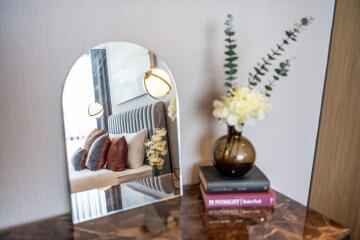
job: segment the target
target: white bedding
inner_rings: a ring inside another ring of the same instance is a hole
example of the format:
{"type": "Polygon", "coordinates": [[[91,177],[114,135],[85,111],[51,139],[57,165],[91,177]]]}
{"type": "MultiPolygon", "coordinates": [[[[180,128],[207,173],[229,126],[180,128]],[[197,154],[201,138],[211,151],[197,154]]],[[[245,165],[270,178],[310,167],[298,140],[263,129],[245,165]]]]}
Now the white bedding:
{"type": "Polygon", "coordinates": [[[95,171],[93,171],[86,169],[80,171],[76,171],[72,169],[69,169],[70,183],[71,191],[72,193],[90,190],[91,189],[106,187],[121,184],[119,183],[127,182],[143,178],[152,177],[152,169],[150,165],[144,165],[134,169],[129,168],[123,171],[115,172],[107,169],[103,169],[95,171]]]}

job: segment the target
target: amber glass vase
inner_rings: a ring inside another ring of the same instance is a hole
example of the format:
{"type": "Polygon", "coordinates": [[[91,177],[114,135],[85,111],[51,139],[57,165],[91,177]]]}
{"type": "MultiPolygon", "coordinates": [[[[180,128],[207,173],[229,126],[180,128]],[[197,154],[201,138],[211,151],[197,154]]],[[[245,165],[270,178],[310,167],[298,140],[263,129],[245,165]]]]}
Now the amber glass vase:
{"type": "Polygon", "coordinates": [[[237,132],[234,127],[228,127],[228,134],[221,137],[214,143],[213,148],[213,159],[212,157],[213,164],[218,171],[223,175],[231,177],[238,177],[242,176],[248,172],[252,167],[255,161],[256,154],[253,146],[251,142],[240,133],[242,132],[237,132]]]}

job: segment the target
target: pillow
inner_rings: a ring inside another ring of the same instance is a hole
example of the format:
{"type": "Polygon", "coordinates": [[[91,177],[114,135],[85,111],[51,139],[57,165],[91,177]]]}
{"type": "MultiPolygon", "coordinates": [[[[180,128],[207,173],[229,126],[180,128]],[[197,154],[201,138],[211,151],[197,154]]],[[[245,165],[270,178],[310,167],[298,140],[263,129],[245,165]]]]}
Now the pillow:
{"type": "Polygon", "coordinates": [[[106,154],[102,152],[107,152],[107,149],[104,149],[105,144],[108,138],[108,135],[109,134],[105,133],[104,134],[100,136],[93,142],[87,155],[85,164],[88,169],[93,170],[97,170],[98,168],[99,163],[101,159],[102,155],[106,155],[106,154]]]}
{"type": "Polygon", "coordinates": [[[94,129],[88,136],[85,141],[83,149],[85,150],[83,158],[81,162],[81,165],[82,169],[86,168],[86,165],[87,155],[93,143],[98,137],[107,132],[107,130],[105,129],[100,130],[96,129],[94,129]]]}
{"type": "Polygon", "coordinates": [[[128,146],[125,138],[124,136],[119,139],[113,140],[110,145],[107,155],[106,168],[113,171],[121,171],[126,169],[126,167],[128,160],[128,146]]]}
{"type": "Polygon", "coordinates": [[[97,169],[100,170],[100,169],[104,168],[105,164],[106,164],[108,151],[111,144],[111,141],[108,137],[105,142],[101,153],[100,160],[98,164],[97,169]]]}
{"type": "Polygon", "coordinates": [[[118,134],[110,133],[109,131],[109,136],[110,140],[116,140],[121,138],[121,137],[126,135],[126,133],[122,133],[118,134]]]}
{"type": "Polygon", "coordinates": [[[84,146],[83,148],[89,150],[89,148],[84,147],[87,146],[89,145],[89,142],[91,138],[91,137],[99,130],[95,128],[95,129],[90,132],[87,137],[84,143],[84,146]]]}
{"type": "Polygon", "coordinates": [[[128,144],[128,167],[131,168],[136,168],[141,167],[144,163],[145,153],[145,149],[144,145],[147,138],[147,129],[142,129],[136,133],[128,134],[125,135],[126,140],[128,144]]]}
{"type": "Polygon", "coordinates": [[[93,142],[100,136],[104,134],[105,133],[107,133],[107,130],[105,129],[100,130],[96,129],[92,131],[88,136],[85,141],[84,145],[84,149],[89,151],[93,142]]]}
{"type": "Polygon", "coordinates": [[[76,171],[81,171],[79,170],[85,169],[81,167],[81,161],[82,161],[85,150],[81,148],[78,148],[74,153],[71,158],[71,162],[73,166],[76,171]]]}
{"type": "Polygon", "coordinates": [[[127,142],[128,148],[128,167],[131,168],[137,168],[142,166],[144,162],[145,154],[145,149],[144,145],[147,138],[147,134],[148,130],[145,128],[141,130],[135,133],[133,133],[109,134],[110,139],[113,140],[121,138],[124,136],[127,142]]]}

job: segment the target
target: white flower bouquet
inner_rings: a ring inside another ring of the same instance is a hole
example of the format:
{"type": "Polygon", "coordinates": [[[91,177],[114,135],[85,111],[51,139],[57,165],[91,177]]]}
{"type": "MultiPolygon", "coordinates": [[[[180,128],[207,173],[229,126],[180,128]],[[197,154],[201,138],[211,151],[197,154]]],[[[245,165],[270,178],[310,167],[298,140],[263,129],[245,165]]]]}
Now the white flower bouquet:
{"type": "Polygon", "coordinates": [[[145,142],[145,145],[146,155],[149,161],[149,164],[154,167],[158,170],[162,171],[164,164],[164,158],[168,152],[167,142],[166,138],[167,134],[167,130],[163,128],[158,128],[156,129],[155,130],[155,134],[151,136],[151,138],[145,142]]]}
{"type": "Polygon", "coordinates": [[[222,98],[222,101],[216,100],[213,103],[214,110],[213,111],[213,115],[221,121],[225,123],[229,126],[233,126],[237,132],[242,132],[242,128],[245,123],[254,123],[258,121],[263,121],[266,117],[266,113],[271,109],[271,105],[266,101],[266,96],[262,93],[256,90],[250,89],[247,87],[236,87],[229,90],[229,95],[222,98]]]}

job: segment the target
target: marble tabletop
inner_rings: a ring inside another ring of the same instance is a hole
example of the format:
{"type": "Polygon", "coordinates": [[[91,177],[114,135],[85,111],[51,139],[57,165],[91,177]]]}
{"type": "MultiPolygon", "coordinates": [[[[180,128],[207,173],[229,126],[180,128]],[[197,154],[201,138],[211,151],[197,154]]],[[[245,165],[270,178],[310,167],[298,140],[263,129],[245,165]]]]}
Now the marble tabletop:
{"type": "Polygon", "coordinates": [[[0,239],[122,239],[260,239],[320,239],[324,240],[339,239],[350,239],[350,230],[322,215],[292,200],[277,192],[277,203],[275,209],[261,208],[239,208],[205,209],[199,191],[199,185],[192,185],[184,188],[184,196],[142,207],[74,225],[72,223],[70,214],[28,224],[5,230],[0,232],[0,239]]]}

